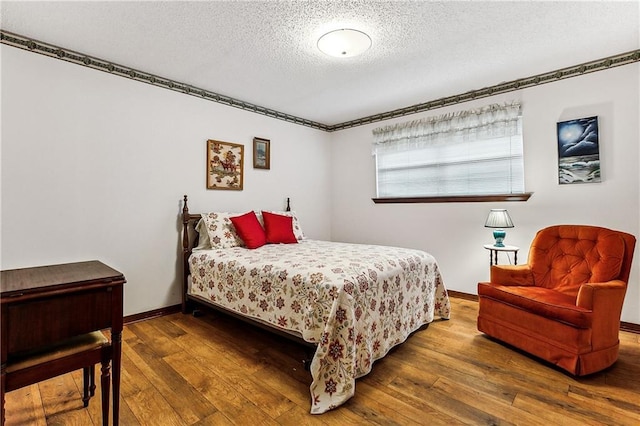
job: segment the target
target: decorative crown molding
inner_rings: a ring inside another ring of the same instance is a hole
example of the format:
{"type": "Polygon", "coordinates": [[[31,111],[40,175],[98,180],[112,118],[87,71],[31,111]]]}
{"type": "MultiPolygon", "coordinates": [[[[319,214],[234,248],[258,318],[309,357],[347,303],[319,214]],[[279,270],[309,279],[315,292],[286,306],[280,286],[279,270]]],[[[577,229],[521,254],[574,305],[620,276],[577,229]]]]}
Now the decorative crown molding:
{"type": "Polygon", "coordinates": [[[419,104],[332,125],[325,124],[284,113],[180,82],[70,50],[6,31],[0,29],[0,43],[112,74],[193,96],[296,124],[328,132],[336,131],[409,115],[466,102],[477,99],[518,90],[629,64],[640,61],[640,49],[573,66],[480,89],[452,96],[445,97],[419,104]]]}
{"type": "Polygon", "coordinates": [[[39,41],[0,29],[0,43],[26,50],[112,74],[189,95],[278,119],[313,128],[325,131],[330,131],[327,125],[291,115],[203,89],[187,84],[118,64],[95,57],[39,41]]]}
{"type": "Polygon", "coordinates": [[[470,91],[462,94],[446,97],[415,105],[338,124],[329,126],[329,131],[335,131],[413,114],[495,95],[553,82],[615,67],[629,64],[640,61],[640,49],[625,53],[553,71],[503,83],[481,89],[470,91]]]}

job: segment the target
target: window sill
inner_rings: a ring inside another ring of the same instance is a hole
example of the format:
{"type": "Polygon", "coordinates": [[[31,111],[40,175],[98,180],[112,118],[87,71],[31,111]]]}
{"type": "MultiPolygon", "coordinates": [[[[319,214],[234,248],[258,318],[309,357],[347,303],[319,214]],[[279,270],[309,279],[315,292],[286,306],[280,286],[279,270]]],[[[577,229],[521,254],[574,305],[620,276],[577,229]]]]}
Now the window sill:
{"type": "Polygon", "coordinates": [[[521,194],[504,194],[482,195],[441,196],[435,197],[400,197],[378,198],[372,198],[373,202],[377,204],[413,203],[439,203],[462,202],[487,202],[520,201],[527,201],[534,193],[523,193],[521,194]]]}

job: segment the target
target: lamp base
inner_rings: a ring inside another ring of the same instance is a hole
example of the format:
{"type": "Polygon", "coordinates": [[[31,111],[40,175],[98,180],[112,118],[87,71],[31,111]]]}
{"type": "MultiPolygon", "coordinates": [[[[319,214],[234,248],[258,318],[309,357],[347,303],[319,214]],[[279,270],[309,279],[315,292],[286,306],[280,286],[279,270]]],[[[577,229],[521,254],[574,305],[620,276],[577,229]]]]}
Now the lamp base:
{"type": "Polygon", "coordinates": [[[507,232],[502,229],[497,229],[493,231],[493,236],[495,240],[495,242],[494,246],[497,247],[503,247],[505,246],[503,242],[505,237],[506,237],[506,233],[507,232]]]}

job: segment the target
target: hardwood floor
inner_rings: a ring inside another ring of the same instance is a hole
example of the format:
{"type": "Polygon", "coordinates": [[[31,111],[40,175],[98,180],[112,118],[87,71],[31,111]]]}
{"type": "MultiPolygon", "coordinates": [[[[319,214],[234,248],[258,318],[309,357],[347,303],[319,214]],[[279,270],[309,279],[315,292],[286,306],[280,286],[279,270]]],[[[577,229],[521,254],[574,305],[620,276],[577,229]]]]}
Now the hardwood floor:
{"type": "MultiPolygon", "coordinates": [[[[576,379],[487,338],[476,330],[477,302],[452,297],[452,318],[448,321],[435,321],[428,329],[417,332],[383,359],[376,362],[371,373],[357,381],[355,396],[340,408],[319,416],[309,415],[309,395],[310,375],[302,368],[301,361],[305,356],[305,348],[225,316],[210,314],[196,318],[189,315],[176,314],[127,325],[124,330],[121,408],[121,424],[126,425],[240,425],[373,424],[396,425],[419,424],[640,425],[640,335],[621,331],[620,359],[612,368],[585,378],[576,379]]],[[[99,387],[87,410],[81,407],[82,377],[79,371],[6,394],[6,425],[101,425],[99,387]]]]}

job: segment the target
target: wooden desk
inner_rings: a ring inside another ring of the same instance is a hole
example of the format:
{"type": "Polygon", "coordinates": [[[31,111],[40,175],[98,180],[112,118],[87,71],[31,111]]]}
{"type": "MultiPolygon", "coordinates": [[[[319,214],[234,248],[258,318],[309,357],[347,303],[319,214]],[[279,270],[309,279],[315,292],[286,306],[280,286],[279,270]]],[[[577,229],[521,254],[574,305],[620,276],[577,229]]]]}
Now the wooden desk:
{"type": "Polygon", "coordinates": [[[113,425],[119,425],[119,403],[121,360],[121,343],[123,324],[123,285],[126,281],[123,274],[98,261],[84,262],[0,271],[1,345],[1,420],[4,425],[4,400],[7,362],[13,355],[46,347],[72,337],[98,330],[111,329],[112,362],[113,425]]]}

